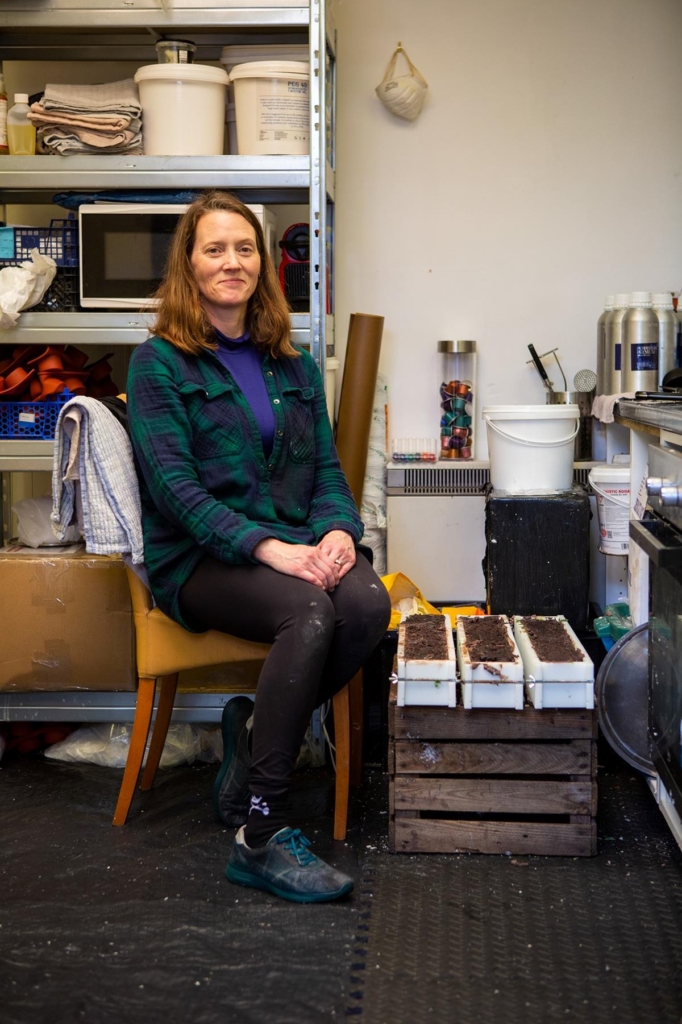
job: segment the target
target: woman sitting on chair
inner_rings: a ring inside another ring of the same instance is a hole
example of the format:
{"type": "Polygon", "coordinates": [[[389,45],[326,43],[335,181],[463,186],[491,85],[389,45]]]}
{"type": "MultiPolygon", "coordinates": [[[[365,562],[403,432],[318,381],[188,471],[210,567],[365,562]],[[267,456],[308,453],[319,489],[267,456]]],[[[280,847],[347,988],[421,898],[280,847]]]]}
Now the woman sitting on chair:
{"type": "Polygon", "coordinates": [[[312,712],[347,684],[365,661],[387,628],[391,610],[388,595],[368,561],[355,548],[364,530],[336,453],[320,373],[310,355],[291,344],[289,313],[256,216],[228,193],[208,192],[192,204],[179,223],[171,244],[165,279],[159,289],[155,334],[133,352],[127,386],[130,430],[140,482],[146,565],[153,595],[163,611],[190,631],[220,630],[243,639],[273,644],[258,681],[254,705],[247,697],[227,702],[222,724],[226,751],[213,794],[223,823],[239,827],[225,872],[231,881],[268,890],[287,899],[304,902],[336,899],[353,889],[352,880],[312,854],[301,832],[288,826],[287,801],[293,768],[312,712]]]}

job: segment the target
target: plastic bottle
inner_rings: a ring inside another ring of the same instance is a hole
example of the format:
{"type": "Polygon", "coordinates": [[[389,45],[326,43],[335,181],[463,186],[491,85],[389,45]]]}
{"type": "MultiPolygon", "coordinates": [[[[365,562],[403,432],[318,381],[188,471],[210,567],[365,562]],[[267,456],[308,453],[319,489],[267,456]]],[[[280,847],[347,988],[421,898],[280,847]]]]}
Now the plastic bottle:
{"type": "Polygon", "coordinates": [[[36,140],[36,128],[28,118],[28,94],[18,92],[14,97],[14,106],[8,111],[7,120],[7,130],[10,155],[29,156],[35,154],[36,140]]]}
{"type": "Polygon", "coordinates": [[[665,374],[676,366],[678,339],[680,324],[676,313],[673,307],[672,296],[670,292],[664,293],[655,293],[652,298],[653,309],[657,316],[659,324],[658,382],[660,387],[665,374]]]}
{"type": "Polygon", "coordinates": [[[655,392],[658,388],[659,327],[658,318],[652,307],[651,292],[632,292],[630,307],[625,313],[622,323],[623,330],[621,388],[625,393],[641,390],[655,392]]]}
{"type": "Polygon", "coordinates": [[[613,310],[614,300],[614,295],[607,295],[605,301],[604,310],[598,320],[597,325],[597,379],[596,392],[598,396],[604,393],[606,346],[606,321],[609,313],[613,310]]]}
{"type": "Polygon", "coordinates": [[[630,303],[630,293],[618,293],[615,297],[613,311],[607,315],[605,326],[605,368],[604,393],[608,395],[621,393],[622,322],[630,303]]]}
{"type": "Polygon", "coordinates": [[[7,96],[4,85],[3,75],[0,71],[0,155],[7,155],[9,151],[7,139],[7,113],[8,107],[7,96]]]}

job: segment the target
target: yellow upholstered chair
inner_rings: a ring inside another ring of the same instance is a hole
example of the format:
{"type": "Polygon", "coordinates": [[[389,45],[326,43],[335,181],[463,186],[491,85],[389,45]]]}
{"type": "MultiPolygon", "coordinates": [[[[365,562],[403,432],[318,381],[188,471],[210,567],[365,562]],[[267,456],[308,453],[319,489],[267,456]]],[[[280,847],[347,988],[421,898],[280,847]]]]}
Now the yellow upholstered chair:
{"type": "MultiPolygon", "coordinates": [[[[271,645],[250,642],[214,630],[201,634],[190,633],[152,605],[151,593],[132,570],[126,567],[132,602],[136,639],[138,686],[136,709],[129,752],[113,820],[113,825],[123,825],[126,821],[140,773],[152,717],[157,680],[160,680],[160,693],[150,748],[140,781],[140,789],[147,790],[152,788],[170,722],[180,671],[234,662],[264,660],[271,645]]],[[[333,698],[336,753],[336,780],[334,838],[342,841],[346,837],[351,762],[350,745],[351,736],[349,685],[333,698]]]]}

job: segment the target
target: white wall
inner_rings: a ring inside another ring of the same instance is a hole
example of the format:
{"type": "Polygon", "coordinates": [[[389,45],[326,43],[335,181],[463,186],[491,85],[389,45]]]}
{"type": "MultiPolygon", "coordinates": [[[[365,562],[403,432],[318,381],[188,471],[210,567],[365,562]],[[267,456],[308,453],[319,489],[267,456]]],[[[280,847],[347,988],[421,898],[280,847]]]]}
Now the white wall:
{"type": "Polygon", "coordinates": [[[386,316],[381,368],[388,374],[392,436],[437,436],[439,415],[437,339],[475,338],[479,346],[479,410],[484,404],[545,402],[537,373],[525,364],[529,341],[541,352],[558,345],[569,385],[577,369],[595,366],[595,326],[607,292],[642,289],[679,291],[682,282],[682,4],[677,0],[396,0],[337,0],[334,11],[338,30],[337,350],[343,352],[350,312],[371,312],[386,316]],[[373,92],[399,39],[430,85],[422,116],[412,124],[388,114],[373,92]]]}

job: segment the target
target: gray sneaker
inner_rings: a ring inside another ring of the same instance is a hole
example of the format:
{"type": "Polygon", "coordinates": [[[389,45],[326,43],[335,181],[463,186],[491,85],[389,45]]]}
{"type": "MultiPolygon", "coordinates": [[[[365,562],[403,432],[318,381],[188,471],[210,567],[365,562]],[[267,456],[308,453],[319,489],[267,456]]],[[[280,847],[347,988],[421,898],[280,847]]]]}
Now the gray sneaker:
{"type": "Polygon", "coordinates": [[[229,827],[238,827],[246,823],[250,798],[248,783],[251,761],[249,750],[247,722],[253,713],[254,704],[249,698],[240,696],[231,699],[225,704],[222,717],[223,759],[213,787],[213,800],[216,813],[222,822],[229,827]]]}
{"type": "Polygon", "coordinates": [[[335,900],[351,892],[354,884],[351,878],[335,869],[309,851],[310,841],[297,829],[285,828],[276,833],[264,847],[249,848],[244,841],[244,829],[240,828],[236,836],[225,873],[230,882],[266,890],[281,898],[300,903],[319,902],[335,900]]]}

